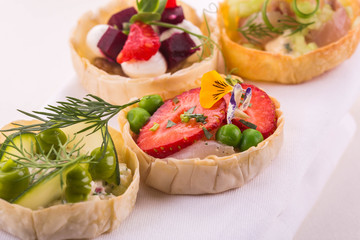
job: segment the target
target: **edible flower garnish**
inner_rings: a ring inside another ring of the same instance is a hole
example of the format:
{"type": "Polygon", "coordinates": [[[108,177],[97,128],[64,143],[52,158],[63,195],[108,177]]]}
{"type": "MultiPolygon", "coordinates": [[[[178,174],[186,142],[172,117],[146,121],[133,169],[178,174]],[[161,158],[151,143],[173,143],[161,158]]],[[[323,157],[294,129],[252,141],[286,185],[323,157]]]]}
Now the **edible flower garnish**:
{"type": "Polygon", "coordinates": [[[214,70],[209,72],[208,72],[203,75],[201,80],[200,101],[201,106],[204,108],[210,108],[218,101],[225,96],[225,95],[233,90],[233,87],[227,83],[227,81],[218,73],[214,70]]]}
{"type": "Polygon", "coordinates": [[[200,103],[203,108],[210,108],[218,101],[230,92],[232,92],[228,108],[227,115],[227,122],[229,125],[234,117],[243,118],[250,118],[244,111],[249,107],[252,93],[251,88],[247,88],[246,90],[242,89],[241,84],[237,83],[233,86],[229,85],[228,81],[225,80],[220,74],[215,71],[211,71],[205,74],[204,74],[201,80],[200,103]],[[238,106],[242,103],[240,107],[238,106]]]}
{"type": "Polygon", "coordinates": [[[231,124],[231,122],[234,117],[241,118],[249,118],[249,116],[243,111],[247,110],[248,106],[249,106],[252,94],[251,88],[247,88],[246,91],[243,90],[240,84],[236,84],[234,87],[229,103],[228,109],[227,112],[227,124],[231,124]],[[241,98],[243,95],[245,99],[241,100],[241,98]],[[241,102],[242,102],[242,106],[238,107],[241,102]]]}

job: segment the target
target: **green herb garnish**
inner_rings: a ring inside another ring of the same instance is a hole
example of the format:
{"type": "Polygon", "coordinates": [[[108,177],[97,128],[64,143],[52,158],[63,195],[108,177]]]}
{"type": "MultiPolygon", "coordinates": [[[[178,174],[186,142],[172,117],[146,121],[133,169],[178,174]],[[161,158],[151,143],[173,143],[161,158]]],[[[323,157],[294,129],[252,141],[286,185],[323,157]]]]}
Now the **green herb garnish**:
{"type": "Polygon", "coordinates": [[[103,146],[106,150],[110,135],[108,131],[108,124],[109,120],[125,108],[141,101],[138,99],[123,105],[115,105],[108,103],[96,96],[90,94],[81,100],[73,97],[66,97],[66,101],[59,101],[57,106],[49,105],[44,109],[48,112],[40,111],[34,111],[30,113],[21,110],[17,110],[29,117],[42,121],[41,122],[29,125],[13,124],[17,126],[17,127],[5,130],[0,130],[0,132],[14,131],[18,131],[22,132],[27,131],[33,132],[38,131],[43,131],[52,128],[62,128],[74,125],[80,123],[84,123],[88,126],[78,132],[80,133],[91,130],[91,134],[101,129],[104,141],[103,142],[103,146]]]}
{"type": "Polygon", "coordinates": [[[206,123],[205,119],[206,121],[207,116],[205,116],[202,114],[194,114],[185,112],[185,113],[180,115],[180,117],[181,121],[185,123],[189,122],[191,118],[193,118],[197,121],[195,122],[200,122],[204,124],[206,124],[206,123]]]}
{"type": "Polygon", "coordinates": [[[194,112],[194,111],[196,107],[197,106],[194,106],[192,107],[185,112],[191,114],[194,112]]]}
{"type": "MultiPolygon", "coordinates": [[[[276,27],[272,25],[267,15],[267,11],[266,11],[269,0],[265,0],[261,11],[262,17],[264,23],[256,23],[255,20],[258,15],[255,15],[246,22],[244,26],[240,27],[238,30],[248,41],[254,44],[260,44],[259,39],[267,37],[271,37],[274,35],[278,35],[282,34],[287,30],[291,30],[291,35],[296,34],[294,33],[300,32],[306,28],[310,25],[314,24],[314,22],[307,23],[303,23],[298,21],[294,18],[290,16],[286,16],[278,20],[278,24],[276,27]]],[[[293,7],[296,15],[301,18],[308,18],[314,15],[317,11],[319,7],[319,0],[315,0],[317,1],[316,9],[312,12],[307,14],[301,12],[298,8],[295,0],[293,2],[293,7]]]]}
{"type": "Polygon", "coordinates": [[[177,105],[173,110],[174,111],[176,111],[180,106],[181,105],[177,105]]]}
{"type": "Polygon", "coordinates": [[[148,130],[152,131],[156,131],[159,127],[160,125],[159,124],[155,122],[153,126],[148,130]]]}
{"type": "Polygon", "coordinates": [[[247,127],[251,128],[256,130],[257,126],[254,124],[249,122],[242,119],[238,120],[247,127]]]}
{"type": "Polygon", "coordinates": [[[214,135],[212,134],[204,127],[202,127],[202,128],[207,139],[212,139],[210,138],[214,135]]]}
{"type": "Polygon", "coordinates": [[[178,104],[180,102],[178,98],[176,97],[172,99],[172,100],[174,104],[178,104]]]}
{"type": "Polygon", "coordinates": [[[176,123],[172,122],[174,121],[168,120],[166,127],[167,128],[171,128],[171,127],[176,125],[176,123]]]}
{"type": "MultiPolygon", "coordinates": [[[[13,142],[12,138],[2,133],[8,142],[7,146],[12,148],[16,151],[6,152],[7,155],[10,156],[12,161],[25,168],[31,168],[35,170],[30,173],[31,180],[31,184],[35,182],[37,179],[41,179],[45,175],[52,171],[57,171],[62,172],[72,166],[78,164],[89,163],[95,161],[94,157],[90,157],[90,153],[84,154],[80,152],[84,145],[82,139],[74,144],[75,136],[73,138],[69,139],[63,144],[59,141],[59,148],[55,149],[53,146],[49,152],[50,153],[45,154],[41,148],[39,153],[35,151],[35,146],[31,147],[29,151],[25,150],[23,147],[22,141],[20,142],[20,146],[18,146],[13,142]],[[69,144],[73,144],[73,146],[69,148],[69,144]]],[[[37,141],[36,145],[40,144],[37,141]]]]}

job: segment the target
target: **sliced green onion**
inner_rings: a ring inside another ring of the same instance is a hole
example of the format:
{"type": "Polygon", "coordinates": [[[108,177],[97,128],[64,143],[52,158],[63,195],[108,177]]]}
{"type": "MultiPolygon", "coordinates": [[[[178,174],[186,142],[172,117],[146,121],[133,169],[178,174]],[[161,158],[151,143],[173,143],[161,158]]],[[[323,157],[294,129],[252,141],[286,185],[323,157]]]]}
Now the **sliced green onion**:
{"type": "Polygon", "coordinates": [[[313,16],[318,10],[320,5],[320,0],[316,0],[316,5],[315,9],[311,12],[309,13],[305,13],[301,12],[301,9],[300,11],[297,5],[297,0],[293,0],[292,5],[293,8],[296,15],[301,18],[309,18],[313,16]]]}
{"type": "Polygon", "coordinates": [[[265,1],[262,8],[262,17],[265,24],[268,28],[269,29],[273,32],[278,32],[279,30],[274,27],[271,23],[267,16],[267,6],[269,2],[269,0],[265,0],[265,1]]]}

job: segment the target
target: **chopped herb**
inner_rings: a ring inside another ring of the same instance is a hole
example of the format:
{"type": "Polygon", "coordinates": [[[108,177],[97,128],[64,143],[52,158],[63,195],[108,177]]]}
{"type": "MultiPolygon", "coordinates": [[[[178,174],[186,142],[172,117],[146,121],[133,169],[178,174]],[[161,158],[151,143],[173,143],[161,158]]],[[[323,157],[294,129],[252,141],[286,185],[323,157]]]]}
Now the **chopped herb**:
{"type": "Polygon", "coordinates": [[[239,120],[239,121],[246,126],[253,129],[256,129],[258,127],[254,124],[249,122],[242,119],[239,120]]]}
{"type": "Polygon", "coordinates": [[[207,139],[212,139],[210,138],[214,135],[212,134],[204,127],[202,127],[202,128],[207,139]]]}
{"type": "Polygon", "coordinates": [[[174,111],[176,111],[180,106],[181,105],[177,105],[173,110],[174,111]]]}
{"type": "Polygon", "coordinates": [[[285,50],[286,48],[287,53],[291,53],[293,50],[291,47],[290,43],[285,43],[284,46],[285,50]]]}
{"type": "Polygon", "coordinates": [[[207,117],[202,114],[192,114],[185,112],[185,113],[180,115],[181,121],[185,123],[189,122],[191,118],[195,118],[196,122],[202,122],[200,123],[206,124],[206,121],[205,121],[207,117]]]}
{"type": "Polygon", "coordinates": [[[171,128],[171,127],[176,125],[176,123],[172,122],[174,121],[168,120],[166,127],[167,128],[171,128]]]}
{"type": "Polygon", "coordinates": [[[153,126],[148,130],[152,131],[156,131],[159,127],[160,125],[159,124],[155,122],[153,126]]]}
{"type": "Polygon", "coordinates": [[[193,107],[186,111],[186,113],[192,114],[194,111],[196,107],[195,105],[194,107],[193,107]]]}
{"type": "Polygon", "coordinates": [[[180,102],[178,98],[176,97],[172,99],[172,100],[174,104],[178,104],[180,102]]]}
{"type": "Polygon", "coordinates": [[[225,78],[226,82],[230,85],[233,86],[237,84],[238,82],[239,84],[243,82],[241,80],[237,78],[233,78],[231,74],[228,74],[225,78]]]}

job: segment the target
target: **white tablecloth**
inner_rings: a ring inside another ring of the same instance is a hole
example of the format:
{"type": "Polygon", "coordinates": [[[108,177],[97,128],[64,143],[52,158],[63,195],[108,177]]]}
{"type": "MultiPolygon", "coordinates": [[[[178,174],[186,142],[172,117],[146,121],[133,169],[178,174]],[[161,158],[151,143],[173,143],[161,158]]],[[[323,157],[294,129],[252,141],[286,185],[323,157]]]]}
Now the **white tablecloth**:
{"type": "MultiPolygon", "coordinates": [[[[159,192],[142,185],[134,211],[126,221],[113,233],[101,236],[100,239],[122,238],[127,239],[241,239],[281,239],[288,239],[293,236],[297,228],[320,192],[322,187],[348,143],[355,126],[347,113],[359,92],[360,86],[360,76],[357,70],[360,60],[360,49],[353,57],[335,69],[307,83],[294,86],[270,84],[257,84],[280,101],[285,117],[285,136],[283,148],[278,156],[268,168],[256,178],[242,188],[215,195],[201,196],[170,196],[159,192]]],[[[83,97],[83,90],[73,78],[54,98],[59,100],[66,95],[83,97]]],[[[12,239],[8,234],[0,232],[0,239],[12,239]]],[[[2,119],[13,119],[11,114],[2,119]]],[[[192,2],[196,5],[207,1],[192,2]]]]}

